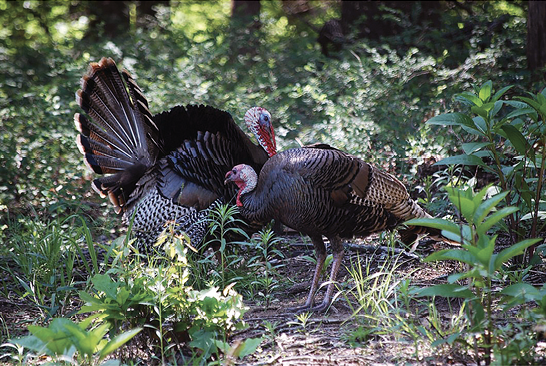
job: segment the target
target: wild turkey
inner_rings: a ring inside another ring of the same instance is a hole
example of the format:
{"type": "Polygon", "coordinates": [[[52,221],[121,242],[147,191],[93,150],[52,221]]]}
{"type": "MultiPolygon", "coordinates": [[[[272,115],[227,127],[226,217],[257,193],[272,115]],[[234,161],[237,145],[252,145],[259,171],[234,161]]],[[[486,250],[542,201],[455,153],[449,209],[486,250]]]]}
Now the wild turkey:
{"type": "MultiPolygon", "coordinates": [[[[270,158],[264,165],[259,175],[248,165],[237,165],[232,170],[227,172],[225,183],[234,182],[239,188],[236,202],[242,215],[250,220],[266,221],[271,219],[280,220],[284,225],[310,236],[317,255],[317,262],[311,288],[305,305],[291,310],[323,311],[330,305],[335,281],[343,256],[344,251],[341,239],[356,236],[365,236],[378,232],[391,229],[412,218],[431,217],[418,204],[411,199],[404,185],[394,177],[355,157],[327,145],[323,144],[283,151],[270,158]],[[315,293],[318,287],[320,273],[326,257],[326,250],[322,236],[326,236],[330,241],[333,254],[333,261],[329,283],[324,300],[320,305],[313,307],[315,293]]],[[[399,232],[404,243],[411,243],[422,233],[430,229],[422,227],[409,227],[399,232]]]]}
{"type": "Polygon", "coordinates": [[[78,130],[77,144],[88,167],[97,174],[106,175],[93,180],[92,187],[102,196],[108,196],[117,213],[122,213],[124,223],[128,223],[134,215],[133,230],[137,237],[140,248],[144,249],[156,241],[157,237],[164,229],[166,222],[176,222],[177,229],[186,233],[194,244],[201,241],[207,229],[206,217],[211,206],[217,202],[226,201],[235,195],[237,189],[226,187],[223,183],[225,172],[236,164],[248,164],[259,171],[269,156],[276,153],[275,137],[269,112],[256,106],[245,114],[245,122],[255,135],[261,146],[255,145],[236,124],[229,113],[208,106],[198,105],[177,106],[166,112],[153,116],[149,111],[147,101],[135,81],[127,71],[120,72],[112,59],[103,57],[99,63],[91,63],[88,72],[82,77],[81,88],[76,94],[77,103],[91,118],[75,113],[75,123],[78,130]]]}

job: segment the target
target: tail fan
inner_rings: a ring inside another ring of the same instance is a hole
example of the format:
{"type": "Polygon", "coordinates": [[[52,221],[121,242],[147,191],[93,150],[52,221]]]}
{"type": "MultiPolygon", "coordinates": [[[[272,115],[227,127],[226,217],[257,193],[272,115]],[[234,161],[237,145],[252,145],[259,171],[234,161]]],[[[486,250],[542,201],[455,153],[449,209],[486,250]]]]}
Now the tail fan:
{"type": "Polygon", "coordinates": [[[102,58],[100,62],[91,64],[87,73],[81,80],[81,89],[76,94],[76,101],[91,119],[79,113],[75,114],[75,124],[80,134],[77,138],[77,144],[88,167],[96,173],[107,175],[94,180],[93,187],[101,196],[108,196],[118,213],[126,209],[130,196],[139,180],[155,162],[161,149],[158,140],[158,129],[153,120],[146,100],[141,90],[127,71],[120,73],[114,61],[109,58],[102,58]]]}

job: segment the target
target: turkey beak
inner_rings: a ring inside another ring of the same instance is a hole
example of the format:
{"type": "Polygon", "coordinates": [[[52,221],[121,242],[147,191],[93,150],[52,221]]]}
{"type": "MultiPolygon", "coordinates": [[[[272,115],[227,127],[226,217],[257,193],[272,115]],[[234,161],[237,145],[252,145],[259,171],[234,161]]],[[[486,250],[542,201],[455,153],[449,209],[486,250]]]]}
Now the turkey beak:
{"type": "Polygon", "coordinates": [[[225,185],[230,182],[232,181],[231,179],[232,175],[232,172],[230,171],[228,171],[225,176],[224,185],[225,185]]]}

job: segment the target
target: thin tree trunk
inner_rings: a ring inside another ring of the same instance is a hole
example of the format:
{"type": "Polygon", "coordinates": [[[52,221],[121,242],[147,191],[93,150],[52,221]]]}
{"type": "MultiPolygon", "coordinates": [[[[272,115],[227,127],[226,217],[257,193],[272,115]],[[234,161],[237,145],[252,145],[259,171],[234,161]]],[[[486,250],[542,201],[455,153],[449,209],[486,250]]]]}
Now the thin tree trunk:
{"type": "Polygon", "coordinates": [[[531,70],[538,70],[542,68],[546,65],[546,2],[538,1],[529,1],[528,10],[528,21],[527,25],[528,29],[527,40],[527,58],[528,68],[531,70]]]}
{"type": "Polygon", "coordinates": [[[260,1],[232,0],[232,5],[231,24],[232,28],[231,41],[231,45],[232,55],[250,54],[251,55],[255,54],[256,48],[255,46],[256,40],[253,34],[261,28],[261,24],[259,18],[261,7],[260,1]]]}

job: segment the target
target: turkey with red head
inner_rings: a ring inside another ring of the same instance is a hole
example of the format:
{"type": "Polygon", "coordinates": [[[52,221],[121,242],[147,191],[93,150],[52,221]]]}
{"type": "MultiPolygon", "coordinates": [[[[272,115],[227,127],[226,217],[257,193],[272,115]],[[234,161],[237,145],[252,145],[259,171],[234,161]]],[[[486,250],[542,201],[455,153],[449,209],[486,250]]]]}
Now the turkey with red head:
{"type": "Polygon", "coordinates": [[[97,63],[91,63],[88,71],[81,80],[81,89],[76,94],[77,102],[90,118],[79,113],[75,113],[75,123],[79,133],[77,143],[86,164],[93,172],[103,175],[93,181],[92,186],[101,196],[108,196],[117,213],[121,213],[126,224],[134,215],[133,230],[142,249],[154,243],[167,222],[175,222],[178,230],[187,234],[193,243],[201,242],[207,230],[207,215],[211,207],[220,202],[227,202],[236,192],[235,187],[229,188],[223,184],[225,171],[237,164],[247,164],[259,171],[270,156],[276,153],[275,137],[270,114],[265,109],[257,107],[250,109],[245,115],[245,122],[257,138],[259,145],[254,144],[235,122],[229,113],[209,106],[199,105],[177,106],[168,111],[153,116],[148,108],[148,102],[133,78],[126,70],[120,72],[112,58],[103,58],[97,63]]]}
{"type": "MultiPolygon", "coordinates": [[[[262,222],[274,219],[293,229],[310,236],[318,258],[310,291],[305,305],[291,310],[298,311],[324,311],[329,307],[332,297],[336,278],[344,253],[342,238],[363,237],[375,233],[396,228],[400,224],[412,218],[431,217],[418,204],[411,199],[404,185],[393,176],[380,170],[358,158],[324,144],[287,150],[279,153],[269,159],[264,165],[258,175],[251,166],[242,164],[227,172],[225,183],[234,182],[239,189],[236,201],[240,212],[245,218],[262,222]],[[326,251],[323,236],[329,239],[333,254],[333,260],[330,279],[324,299],[320,305],[313,307],[315,294],[317,290],[321,271],[326,258],[326,251]]],[[[401,238],[405,243],[412,243],[419,235],[428,232],[429,228],[413,226],[400,230],[401,238]]]]}

